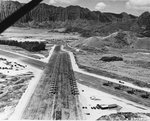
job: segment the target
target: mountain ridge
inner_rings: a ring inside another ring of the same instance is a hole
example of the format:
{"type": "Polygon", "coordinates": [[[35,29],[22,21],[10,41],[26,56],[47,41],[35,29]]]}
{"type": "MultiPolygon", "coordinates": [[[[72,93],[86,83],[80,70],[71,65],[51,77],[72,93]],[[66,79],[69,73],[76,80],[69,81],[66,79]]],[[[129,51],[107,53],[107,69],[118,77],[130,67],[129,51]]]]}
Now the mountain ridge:
{"type": "MultiPolygon", "coordinates": [[[[58,28],[65,28],[68,30],[65,32],[78,32],[82,35],[86,37],[93,36],[104,36],[102,35],[106,36],[112,33],[120,30],[127,31],[132,31],[136,33],[141,36],[150,36],[150,13],[146,12],[139,16],[139,17],[123,12],[119,14],[107,12],[94,11],[90,11],[88,8],[84,8],[79,6],[75,6],[71,5],[66,7],[59,7],[42,3],[41,3],[31,11],[28,13],[18,21],[15,25],[20,26],[38,27],[49,28],[53,28],[51,29],[58,28]]],[[[17,1],[3,1],[0,5],[0,21],[4,20],[4,19],[22,6],[24,5],[24,4],[17,1]]]]}
{"type": "MultiPolygon", "coordinates": [[[[40,22],[47,21],[61,21],[72,20],[81,19],[98,21],[103,23],[108,22],[121,21],[127,18],[128,19],[134,19],[137,17],[133,15],[131,17],[129,14],[125,13],[124,14],[122,13],[118,14],[112,13],[103,13],[99,11],[91,11],[87,8],[84,8],[79,6],[75,6],[71,5],[66,7],[57,7],[52,5],[44,4],[46,3],[41,3],[29,13],[25,16],[29,16],[28,17],[28,19],[24,19],[27,18],[27,17],[23,17],[25,18],[20,21],[25,23],[30,21],[33,20],[40,22]]],[[[15,1],[3,1],[0,6],[0,11],[1,17],[0,15],[0,20],[2,20],[13,12],[25,4],[15,1]]]]}

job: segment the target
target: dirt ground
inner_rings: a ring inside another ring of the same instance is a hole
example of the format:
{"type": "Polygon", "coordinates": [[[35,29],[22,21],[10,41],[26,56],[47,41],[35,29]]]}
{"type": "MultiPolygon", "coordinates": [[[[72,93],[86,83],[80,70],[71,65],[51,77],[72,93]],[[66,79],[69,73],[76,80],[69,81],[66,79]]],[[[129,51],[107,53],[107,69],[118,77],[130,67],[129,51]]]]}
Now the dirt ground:
{"type": "MultiPolygon", "coordinates": [[[[138,115],[135,113],[139,113],[142,117],[142,113],[149,114],[149,109],[146,108],[141,105],[137,105],[137,104],[130,101],[126,100],[123,98],[119,98],[115,96],[113,96],[109,94],[102,91],[99,90],[101,89],[96,89],[95,87],[90,85],[91,84],[87,84],[87,86],[83,85],[79,83],[78,84],[78,85],[80,93],[80,98],[82,106],[82,111],[85,115],[86,119],[91,120],[96,120],[101,117],[110,115],[111,114],[122,113],[121,115],[122,119],[127,120],[127,118],[134,118],[138,120],[141,117],[134,117],[134,115],[138,115]],[[115,104],[117,105],[117,108],[107,109],[101,109],[96,105],[108,105],[115,104]],[[134,114],[127,116],[129,117],[125,117],[124,118],[123,113],[132,113],[134,114]],[[94,88],[91,88],[92,87],[94,88]]],[[[82,79],[83,83],[85,81],[83,77],[82,79]]],[[[111,117],[112,120],[115,118],[111,117]]],[[[92,78],[88,80],[91,81],[92,78]]],[[[146,117],[149,118],[150,120],[150,117],[146,117]]],[[[81,74],[80,77],[82,77],[81,74]]],[[[122,121],[121,118],[120,120],[122,121]]],[[[100,86],[99,88],[101,88],[100,86]]],[[[144,116],[145,118],[145,115],[144,116]]]]}

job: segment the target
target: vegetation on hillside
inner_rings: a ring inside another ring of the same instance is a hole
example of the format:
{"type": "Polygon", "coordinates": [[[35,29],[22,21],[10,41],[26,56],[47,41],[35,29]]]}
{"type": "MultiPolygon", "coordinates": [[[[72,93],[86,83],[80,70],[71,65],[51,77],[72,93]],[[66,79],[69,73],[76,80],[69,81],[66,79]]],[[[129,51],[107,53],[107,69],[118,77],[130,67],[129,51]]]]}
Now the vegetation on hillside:
{"type": "Polygon", "coordinates": [[[30,41],[20,42],[12,40],[0,40],[0,44],[14,46],[20,47],[29,51],[36,52],[34,51],[38,51],[45,50],[46,44],[43,42],[28,42],[30,41]]]}
{"type": "Polygon", "coordinates": [[[121,30],[124,31],[128,31],[139,32],[138,26],[136,26],[135,21],[136,20],[132,20],[121,22],[121,21],[110,23],[112,22],[108,23],[101,23],[92,21],[88,22],[82,21],[83,20],[78,21],[80,20],[74,20],[77,21],[72,23],[74,24],[70,24],[70,25],[66,27],[66,31],[65,31],[66,33],[73,32],[77,32],[81,34],[81,36],[85,37],[98,36],[107,36],[113,33],[121,30]]]}

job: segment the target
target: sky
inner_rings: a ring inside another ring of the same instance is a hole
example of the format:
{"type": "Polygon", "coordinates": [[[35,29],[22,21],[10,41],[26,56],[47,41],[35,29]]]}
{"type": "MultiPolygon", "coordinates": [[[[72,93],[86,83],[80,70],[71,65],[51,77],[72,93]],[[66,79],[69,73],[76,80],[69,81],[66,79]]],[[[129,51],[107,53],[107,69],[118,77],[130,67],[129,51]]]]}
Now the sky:
{"type": "MultiPolygon", "coordinates": [[[[130,14],[137,15],[139,15],[146,11],[150,11],[150,0],[44,0],[45,3],[57,6],[60,6],[65,7],[71,5],[78,5],[82,7],[87,8],[93,11],[109,12],[116,13],[126,12],[130,14]]],[[[31,1],[32,0],[12,0],[14,1],[18,1],[24,3],[31,1]]]]}

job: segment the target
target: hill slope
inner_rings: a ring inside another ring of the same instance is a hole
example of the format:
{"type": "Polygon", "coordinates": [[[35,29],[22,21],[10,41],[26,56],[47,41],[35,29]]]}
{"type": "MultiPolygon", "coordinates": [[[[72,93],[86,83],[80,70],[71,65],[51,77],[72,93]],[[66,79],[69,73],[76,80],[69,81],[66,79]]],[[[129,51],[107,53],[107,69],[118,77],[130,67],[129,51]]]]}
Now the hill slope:
{"type": "Polygon", "coordinates": [[[106,37],[91,37],[87,39],[83,40],[78,40],[74,42],[71,43],[71,46],[77,47],[81,47],[81,48],[83,47],[96,48],[100,49],[106,47],[116,48],[120,49],[125,48],[130,48],[137,47],[136,44],[140,44],[138,42],[138,40],[135,35],[136,34],[134,34],[130,32],[125,32],[126,31],[122,32],[117,32],[110,35],[106,37]]]}

